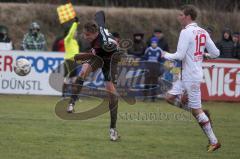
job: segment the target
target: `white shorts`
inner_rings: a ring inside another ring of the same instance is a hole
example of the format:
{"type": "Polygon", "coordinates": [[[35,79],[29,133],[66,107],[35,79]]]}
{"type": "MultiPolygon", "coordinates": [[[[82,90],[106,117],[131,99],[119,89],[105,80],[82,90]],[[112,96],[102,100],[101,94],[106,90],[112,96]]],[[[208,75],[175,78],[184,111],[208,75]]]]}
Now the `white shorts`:
{"type": "Polygon", "coordinates": [[[174,95],[182,95],[184,92],[183,86],[183,82],[180,80],[178,80],[174,82],[172,87],[171,90],[168,91],[169,94],[174,95]]]}
{"type": "Polygon", "coordinates": [[[197,109],[201,108],[201,97],[200,82],[194,81],[185,81],[177,80],[177,81],[173,83],[173,87],[172,88],[168,93],[172,95],[182,95],[186,90],[188,97],[188,107],[195,109],[197,109]]]}

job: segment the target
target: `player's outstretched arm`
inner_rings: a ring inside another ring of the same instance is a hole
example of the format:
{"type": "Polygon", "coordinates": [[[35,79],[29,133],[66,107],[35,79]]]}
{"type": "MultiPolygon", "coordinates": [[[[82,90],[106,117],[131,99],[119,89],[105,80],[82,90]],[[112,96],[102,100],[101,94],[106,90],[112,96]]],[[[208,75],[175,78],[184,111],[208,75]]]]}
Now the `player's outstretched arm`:
{"type": "Polygon", "coordinates": [[[189,35],[187,31],[186,30],[182,30],[180,34],[180,35],[177,47],[177,52],[173,54],[172,54],[165,52],[163,53],[163,57],[168,60],[182,60],[185,56],[188,48],[189,40],[189,35]]]}

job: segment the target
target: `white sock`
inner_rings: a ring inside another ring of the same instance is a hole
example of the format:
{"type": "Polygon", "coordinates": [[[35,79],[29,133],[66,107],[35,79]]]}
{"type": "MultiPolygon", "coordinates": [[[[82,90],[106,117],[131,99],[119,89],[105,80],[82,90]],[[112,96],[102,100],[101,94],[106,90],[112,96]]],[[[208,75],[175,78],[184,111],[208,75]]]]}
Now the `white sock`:
{"type": "Polygon", "coordinates": [[[206,115],[205,113],[201,113],[197,115],[196,118],[204,132],[208,138],[211,144],[216,144],[218,141],[212,129],[209,119],[206,115]]]}

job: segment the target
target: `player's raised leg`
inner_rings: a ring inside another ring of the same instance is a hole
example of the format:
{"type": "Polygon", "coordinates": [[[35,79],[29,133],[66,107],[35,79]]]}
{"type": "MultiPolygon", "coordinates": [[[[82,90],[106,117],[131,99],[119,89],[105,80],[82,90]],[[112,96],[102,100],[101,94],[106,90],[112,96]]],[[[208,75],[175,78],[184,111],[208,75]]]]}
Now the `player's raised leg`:
{"type": "Polygon", "coordinates": [[[172,105],[185,110],[188,111],[190,110],[188,106],[187,105],[187,96],[185,92],[184,94],[184,90],[183,87],[182,82],[181,80],[177,80],[177,81],[173,83],[172,89],[166,94],[165,99],[168,103],[172,105]]]}
{"type": "MultiPolygon", "coordinates": [[[[191,110],[188,106],[188,96],[186,90],[185,92],[182,85],[182,81],[179,80],[175,82],[174,81],[172,89],[166,93],[165,100],[170,104],[179,108],[187,111],[191,111],[191,110]]],[[[203,110],[203,111],[207,116],[209,118],[211,125],[212,123],[212,121],[210,116],[210,112],[208,110],[204,109],[203,110]]]]}
{"type": "Polygon", "coordinates": [[[78,77],[76,77],[76,78],[73,85],[72,86],[72,93],[68,108],[67,107],[67,112],[72,113],[74,110],[75,103],[78,99],[79,97],[79,93],[80,93],[85,79],[90,73],[91,71],[92,73],[92,68],[90,64],[86,63],[85,62],[82,66],[82,68],[80,72],[78,77]]]}

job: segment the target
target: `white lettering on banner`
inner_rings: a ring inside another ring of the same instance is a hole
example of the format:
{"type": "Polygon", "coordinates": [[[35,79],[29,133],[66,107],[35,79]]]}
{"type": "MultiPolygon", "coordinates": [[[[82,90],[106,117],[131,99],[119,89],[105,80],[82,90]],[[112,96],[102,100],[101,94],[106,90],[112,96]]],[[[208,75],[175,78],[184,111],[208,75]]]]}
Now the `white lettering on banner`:
{"type": "Polygon", "coordinates": [[[204,64],[203,72],[204,74],[204,81],[207,87],[207,89],[209,96],[222,96],[224,95],[230,97],[234,97],[236,98],[240,97],[240,64],[232,64],[224,63],[226,64],[218,63],[214,63],[214,67],[213,68],[205,67],[207,66],[213,66],[213,63],[208,63],[204,64]]]}
{"type": "Polygon", "coordinates": [[[236,97],[240,96],[240,70],[238,73],[237,71],[236,80],[236,92],[235,97],[236,97]]]}
{"type": "Polygon", "coordinates": [[[230,86],[231,84],[234,80],[230,78],[230,73],[233,73],[237,71],[237,69],[232,69],[225,75],[224,79],[225,83],[224,84],[224,89],[227,96],[234,96],[235,95],[235,91],[230,90],[230,86]]]}
{"type": "Polygon", "coordinates": [[[210,96],[212,96],[216,94],[217,92],[217,75],[216,77],[215,73],[216,75],[218,70],[215,68],[213,68],[212,72],[213,76],[212,74],[212,81],[211,79],[210,70],[208,68],[204,68],[206,69],[203,69],[204,79],[205,77],[205,84],[206,82],[208,92],[210,96]]]}
{"type": "Polygon", "coordinates": [[[217,77],[218,77],[217,83],[218,81],[218,87],[216,88],[218,88],[217,92],[218,96],[222,96],[223,94],[223,86],[224,80],[223,82],[224,78],[224,68],[220,68],[219,71],[219,73],[217,77]]]}

